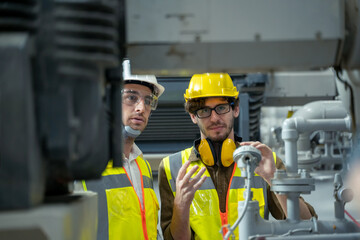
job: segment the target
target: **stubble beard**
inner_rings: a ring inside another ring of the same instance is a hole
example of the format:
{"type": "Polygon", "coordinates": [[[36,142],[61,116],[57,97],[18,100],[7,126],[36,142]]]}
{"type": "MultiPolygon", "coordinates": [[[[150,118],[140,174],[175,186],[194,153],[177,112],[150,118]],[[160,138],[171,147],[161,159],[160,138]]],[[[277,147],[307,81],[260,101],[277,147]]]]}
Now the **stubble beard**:
{"type": "Polygon", "coordinates": [[[224,132],[217,134],[215,134],[212,136],[211,137],[205,128],[202,124],[198,124],[200,130],[205,137],[210,139],[213,142],[222,142],[229,137],[230,133],[231,132],[233,128],[234,119],[233,117],[228,125],[226,125],[226,128],[224,132]]]}

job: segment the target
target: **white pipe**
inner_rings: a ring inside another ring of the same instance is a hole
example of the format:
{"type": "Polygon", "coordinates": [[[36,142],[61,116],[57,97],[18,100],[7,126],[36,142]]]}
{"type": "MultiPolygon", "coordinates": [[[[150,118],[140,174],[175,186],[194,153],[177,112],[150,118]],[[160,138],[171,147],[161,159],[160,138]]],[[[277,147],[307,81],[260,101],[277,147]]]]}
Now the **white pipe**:
{"type": "Polygon", "coordinates": [[[298,170],[297,149],[297,145],[296,145],[299,134],[296,128],[295,122],[293,118],[289,118],[284,121],[282,128],[282,139],[284,140],[285,148],[285,163],[287,172],[290,176],[295,174],[296,175],[298,170]]]}
{"type": "MultiPolygon", "coordinates": [[[[345,118],[347,115],[346,109],[344,107],[342,101],[315,101],[305,105],[300,109],[296,111],[292,117],[293,118],[301,117],[305,119],[338,119],[345,118]]],[[[305,131],[300,134],[298,139],[297,146],[299,151],[311,151],[310,140],[310,133],[305,131]]]]}
{"type": "Polygon", "coordinates": [[[351,131],[351,124],[350,117],[348,116],[342,119],[319,119],[307,120],[301,117],[295,118],[294,119],[296,129],[299,133],[306,132],[312,132],[317,130],[330,131],[351,131]]]}
{"type": "Polygon", "coordinates": [[[347,112],[343,106],[341,101],[315,101],[305,105],[300,109],[295,112],[292,117],[293,118],[301,117],[305,119],[335,119],[344,118],[347,116],[347,112]]]}
{"type": "Polygon", "coordinates": [[[283,124],[282,137],[284,141],[285,145],[285,163],[288,174],[290,173],[290,175],[297,174],[298,166],[297,151],[297,147],[296,142],[298,138],[300,132],[308,132],[317,130],[334,131],[351,131],[351,121],[349,115],[343,119],[333,119],[307,120],[301,117],[286,119],[283,124]]]}
{"type": "Polygon", "coordinates": [[[299,197],[299,193],[288,193],[287,196],[287,211],[288,217],[286,218],[290,220],[288,221],[294,221],[296,222],[300,220],[300,212],[299,197]]]}

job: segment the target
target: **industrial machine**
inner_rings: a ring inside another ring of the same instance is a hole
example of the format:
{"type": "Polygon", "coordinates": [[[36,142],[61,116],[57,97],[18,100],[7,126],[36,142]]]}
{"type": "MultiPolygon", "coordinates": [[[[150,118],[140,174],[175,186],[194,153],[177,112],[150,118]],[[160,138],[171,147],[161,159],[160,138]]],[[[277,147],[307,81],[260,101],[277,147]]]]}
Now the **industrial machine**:
{"type": "Polygon", "coordinates": [[[109,0],[102,1],[22,0],[0,2],[0,235],[0,239],[95,239],[97,226],[97,194],[71,194],[71,183],[77,179],[92,179],[100,177],[110,157],[119,164],[121,156],[121,67],[119,63],[122,58],[119,49],[122,38],[119,31],[122,27],[120,2],[109,0]]]}

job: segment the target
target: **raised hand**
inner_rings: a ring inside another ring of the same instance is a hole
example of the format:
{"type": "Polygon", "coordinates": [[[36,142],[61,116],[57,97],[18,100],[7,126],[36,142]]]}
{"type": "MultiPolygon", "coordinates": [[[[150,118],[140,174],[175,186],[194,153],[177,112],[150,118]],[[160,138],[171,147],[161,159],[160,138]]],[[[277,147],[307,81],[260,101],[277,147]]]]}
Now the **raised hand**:
{"type": "Polygon", "coordinates": [[[189,220],[190,206],[193,199],[196,191],[198,190],[205,180],[207,176],[201,177],[206,169],[205,167],[200,169],[196,175],[192,179],[191,176],[198,170],[198,166],[192,167],[186,174],[186,171],[190,164],[190,161],[186,161],[180,169],[176,181],[176,193],[174,201],[174,206],[172,220],[170,227],[171,233],[174,239],[182,239],[186,240],[190,239],[190,225],[189,220]]]}
{"type": "Polygon", "coordinates": [[[176,180],[176,194],[174,202],[176,204],[184,205],[184,207],[189,207],[194,197],[195,193],[200,187],[202,185],[206,178],[206,176],[202,177],[201,177],[204,173],[206,169],[205,167],[200,169],[198,173],[192,179],[191,176],[198,170],[198,166],[196,166],[192,167],[186,174],[186,171],[190,164],[190,161],[186,161],[180,169],[176,180]]]}

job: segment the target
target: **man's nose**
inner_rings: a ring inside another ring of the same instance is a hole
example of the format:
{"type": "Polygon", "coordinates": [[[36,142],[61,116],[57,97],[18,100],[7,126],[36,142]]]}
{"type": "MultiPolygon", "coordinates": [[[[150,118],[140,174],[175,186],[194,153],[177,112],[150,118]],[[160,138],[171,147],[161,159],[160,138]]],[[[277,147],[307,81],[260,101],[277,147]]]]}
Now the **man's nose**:
{"type": "Polygon", "coordinates": [[[145,110],[146,105],[145,104],[145,100],[142,98],[140,98],[138,102],[137,101],[135,111],[138,112],[144,112],[145,110]]]}
{"type": "Polygon", "coordinates": [[[212,109],[211,112],[210,119],[211,121],[215,121],[219,119],[219,115],[216,113],[215,109],[212,109]]]}

